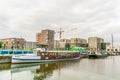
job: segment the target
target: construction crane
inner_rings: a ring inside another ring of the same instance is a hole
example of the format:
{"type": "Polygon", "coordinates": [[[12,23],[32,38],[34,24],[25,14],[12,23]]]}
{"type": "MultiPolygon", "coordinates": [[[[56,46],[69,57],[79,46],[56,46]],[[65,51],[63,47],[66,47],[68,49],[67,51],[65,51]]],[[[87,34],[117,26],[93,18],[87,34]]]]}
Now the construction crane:
{"type": "Polygon", "coordinates": [[[78,28],[67,29],[67,31],[63,31],[60,27],[60,30],[57,32],[54,33],[59,33],[59,40],[63,39],[62,38],[62,33],[64,32],[68,32],[76,30],[78,30],[78,28]]]}
{"type": "Polygon", "coordinates": [[[59,35],[59,39],[60,41],[62,37],[62,33],[65,31],[62,31],[61,27],[59,32],[58,30],[59,35]]]}

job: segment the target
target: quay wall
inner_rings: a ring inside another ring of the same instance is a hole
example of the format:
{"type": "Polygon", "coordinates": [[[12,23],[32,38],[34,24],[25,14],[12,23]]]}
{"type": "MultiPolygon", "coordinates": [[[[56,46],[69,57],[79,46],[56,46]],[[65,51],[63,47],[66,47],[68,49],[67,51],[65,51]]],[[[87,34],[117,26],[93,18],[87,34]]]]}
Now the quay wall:
{"type": "Polygon", "coordinates": [[[11,63],[12,56],[0,56],[0,63],[11,63]]]}

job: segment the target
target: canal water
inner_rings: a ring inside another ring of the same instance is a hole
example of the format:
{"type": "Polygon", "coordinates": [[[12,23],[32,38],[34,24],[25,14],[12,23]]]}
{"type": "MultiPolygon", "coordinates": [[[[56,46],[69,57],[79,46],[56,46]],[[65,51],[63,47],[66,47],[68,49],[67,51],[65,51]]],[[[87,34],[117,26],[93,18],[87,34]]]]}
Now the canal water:
{"type": "Polygon", "coordinates": [[[73,61],[56,62],[48,63],[28,64],[13,65],[9,64],[0,64],[0,80],[120,80],[120,56],[109,56],[109,57],[102,59],[84,59],[73,61]]]}

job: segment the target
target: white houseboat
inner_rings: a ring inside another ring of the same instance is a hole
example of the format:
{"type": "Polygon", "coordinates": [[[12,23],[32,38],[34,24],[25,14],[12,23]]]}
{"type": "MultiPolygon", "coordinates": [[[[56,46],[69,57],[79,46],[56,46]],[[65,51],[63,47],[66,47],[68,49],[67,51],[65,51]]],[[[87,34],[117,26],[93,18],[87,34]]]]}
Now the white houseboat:
{"type": "Polygon", "coordinates": [[[12,62],[10,63],[14,64],[27,63],[35,63],[42,62],[57,61],[72,60],[80,59],[80,52],[78,51],[43,51],[40,49],[36,49],[35,53],[31,54],[24,54],[16,55],[12,55],[12,62]]]}

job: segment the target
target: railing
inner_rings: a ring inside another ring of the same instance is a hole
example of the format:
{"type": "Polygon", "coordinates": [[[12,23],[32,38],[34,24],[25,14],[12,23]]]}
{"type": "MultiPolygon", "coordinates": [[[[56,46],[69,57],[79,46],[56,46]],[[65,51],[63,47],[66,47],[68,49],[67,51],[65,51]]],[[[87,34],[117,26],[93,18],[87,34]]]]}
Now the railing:
{"type": "Polygon", "coordinates": [[[22,54],[33,53],[33,51],[27,50],[0,50],[0,55],[4,55],[17,54],[22,54]]]}

